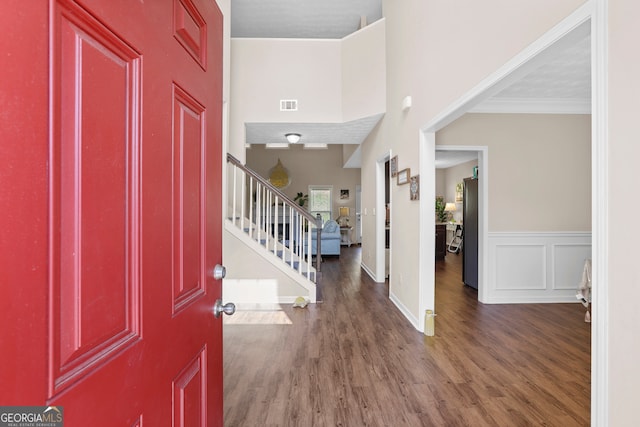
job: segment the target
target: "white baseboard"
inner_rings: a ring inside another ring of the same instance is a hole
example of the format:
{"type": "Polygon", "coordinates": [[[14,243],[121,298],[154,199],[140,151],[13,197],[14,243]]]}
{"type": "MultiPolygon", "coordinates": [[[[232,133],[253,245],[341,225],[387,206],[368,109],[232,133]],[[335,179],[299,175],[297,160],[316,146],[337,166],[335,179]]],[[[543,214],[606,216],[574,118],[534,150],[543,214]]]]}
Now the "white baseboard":
{"type": "Polygon", "coordinates": [[[414,327],[416,329],[421,332],[424,332],[420,324],[419,326],[419,320],[411,312],[394,294],[390,292],[389,298],[394,304],[414,327]]]}
{"type": "Polygon", "coordinates": [[[222,286],[222,293],[225,301],[231,301],[235,303],[237,307],[250,307],[254,308],[261,305],[293,304],[296,298],[301,296],[309,299],[311,303],[316,302],[311,297],[303,288],[299,288],[297,294],[283,294],[280,284],[277,279],[228,279],[224,278],[222,286]]]}
{"type": "Polygon", "coordinates": [[[361,267],[374,282],[377,282],[377,280],[374,273],[371,271],[367,265],[361,262],[361,267]]]}
{"type": "Polygon", "coordinates": [[[556,303],[577,302],[575,296],[581,279],[585,259],[591,258],[591,232],[575,232],[513,233],[495,232],[489,234],[489,251],[488,256],[489,264],[487,298],[486,303],[556,303]]]}

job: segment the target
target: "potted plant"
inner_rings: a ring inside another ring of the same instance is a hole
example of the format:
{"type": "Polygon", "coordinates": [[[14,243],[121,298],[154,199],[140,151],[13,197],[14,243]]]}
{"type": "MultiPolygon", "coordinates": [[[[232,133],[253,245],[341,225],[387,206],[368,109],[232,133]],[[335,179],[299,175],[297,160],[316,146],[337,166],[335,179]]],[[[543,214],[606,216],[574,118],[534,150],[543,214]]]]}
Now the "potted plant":
{"type": "Polygon", "coordinates": [[[438,223],[447,222],[448,218],[448,214],[445,210],[446,205],[442,196],[437,196],[435,201],[435,205],[436,219],[438,223]]]}
{"type": "Polygon", "coordinates": [[[308,194],[304,194],[303,192],[298,192],[294,198],[294,201],[297,202],[300,207],[304,207],[308,200],[308,194]]]}

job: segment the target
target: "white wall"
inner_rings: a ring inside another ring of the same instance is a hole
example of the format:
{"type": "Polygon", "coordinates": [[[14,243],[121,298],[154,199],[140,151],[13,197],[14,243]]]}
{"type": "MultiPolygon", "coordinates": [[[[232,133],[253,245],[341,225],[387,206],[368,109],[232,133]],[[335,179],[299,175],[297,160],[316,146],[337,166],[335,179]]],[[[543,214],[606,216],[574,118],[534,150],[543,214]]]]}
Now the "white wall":
{"type": "Polygon", "coordinates": [[[230,116],[231,120],[230,136],[232,146],[243,147],[237,151],[243,151],[245,141],[244,126],[246,122],[342,122],[342,95],[341,44],[339,40],[258,39],[235,38],[231,42],[232,56],[231,71],[232,75],[231,88],[233,99],[230,116]],[[298,99],[298,111],[290,112],[280,112],[280,99],[298,99]]]}
{"type": "Polygon", "coordinates": [[[230,106],[230,152],[240,160],[244,161],[244,124],[248,122],[341,123],[385,112],[385,20],[382,19],[341,40],[309,39],[261,39],[235,38],[231,40],[232,55],[231,60],[231,90],[233,101],[230,106]],[[280,99],[298,99],[298,112],[280,112],[280,99]]]}
{"type": "Polygon", "coordinates": [[[521,232],[499,232],[488,234],[488,261],[489,265],[488,278],[484,291],[485,303],[540,303],[577,302],[575,295],[581,279],[585,260],[592,258],[591,233],[583,232],[537,232],[533,233],[521,232]]]}
{"type": "Polygon", "coordinates": [[[640,154],[638,119],[640,115],[640,53],[636,43],[640,38],[640,2],[632,0],[609,0],[609,71],[608,82],[609,90],[608,109],[609,119],[608,138],[609,148],[608,155],[609,169],[607,193],[609,197],[607,245],[608,271],[607,283],[595,283],[594,286],[607,286],[609,298],[609,320],[606,330],[609,334],[602,338],[606,340],[609,375],[609,426],[629,426],[637,423],[637,392],[640,381],[640,366],[637,359],[640,354],[640,311],[637,306],[640,299],[640,271],[637,266],[638,258],[635,246],[640,239],[640,222],[633,220],[634,212],[640,211],[640,202],[633,189],[638,180],[638,170],[637,165],[640,154]]]}
{"type": "Polygon", "coordinates": [[[310,295],[308,290],[301,286],[297,282],[282,271],[273,267],[269,261],[253,250],[247,250],[247,245],[227,230],[224,230],[223,241],[225,256],[225,265],[229,276],[223,280],[223,294],[224,300],[234,302],[239,310],[254,308],[256,304],[269,304],[292,303],[299,296],[305,297],[311,300],[315,300],[315,295],[310,295]]]}
{"type": "Polygon", "coordinates": [[[386,92],[384,85],[386,77],[385,32],[384,18],[343,39],[342,40],[341,64],[342,76],[342,121],[348,121],[380,113],[385,110],[386,92]]]}

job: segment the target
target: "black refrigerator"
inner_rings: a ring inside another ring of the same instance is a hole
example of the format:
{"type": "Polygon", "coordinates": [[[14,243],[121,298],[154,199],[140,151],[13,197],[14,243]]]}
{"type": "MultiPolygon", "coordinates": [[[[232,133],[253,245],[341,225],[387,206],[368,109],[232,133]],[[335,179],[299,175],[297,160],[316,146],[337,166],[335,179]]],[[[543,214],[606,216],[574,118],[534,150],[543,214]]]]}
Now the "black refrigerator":
{"type": "Polygon", "coordinates": [[[464,181],[463,204],[463,272],[462,277],[464,284],[476,289],[478,288],[478,179],[466,178],[464,181]]]}

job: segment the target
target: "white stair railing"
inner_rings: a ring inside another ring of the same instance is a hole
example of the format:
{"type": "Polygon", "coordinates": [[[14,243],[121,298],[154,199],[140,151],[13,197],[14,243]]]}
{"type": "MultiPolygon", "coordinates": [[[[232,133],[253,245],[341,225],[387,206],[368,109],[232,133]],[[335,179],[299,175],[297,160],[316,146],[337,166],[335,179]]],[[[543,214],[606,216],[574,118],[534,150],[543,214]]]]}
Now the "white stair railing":
{"type": "Polygon", "coordinates": [[[227,218],[237,227],[270,252],[276,255],[280,262],[287,264],[300,275],[319,285],[321,256],[316,256],[314,269],[312,253],[321,254],[321,239],[322,221],[319,215],[315,217],[301,207],[269,182],[231,155],[227,153],[229,197],[227,218]],[[312,234],[316,235],[314,240],[312,234]]]}

